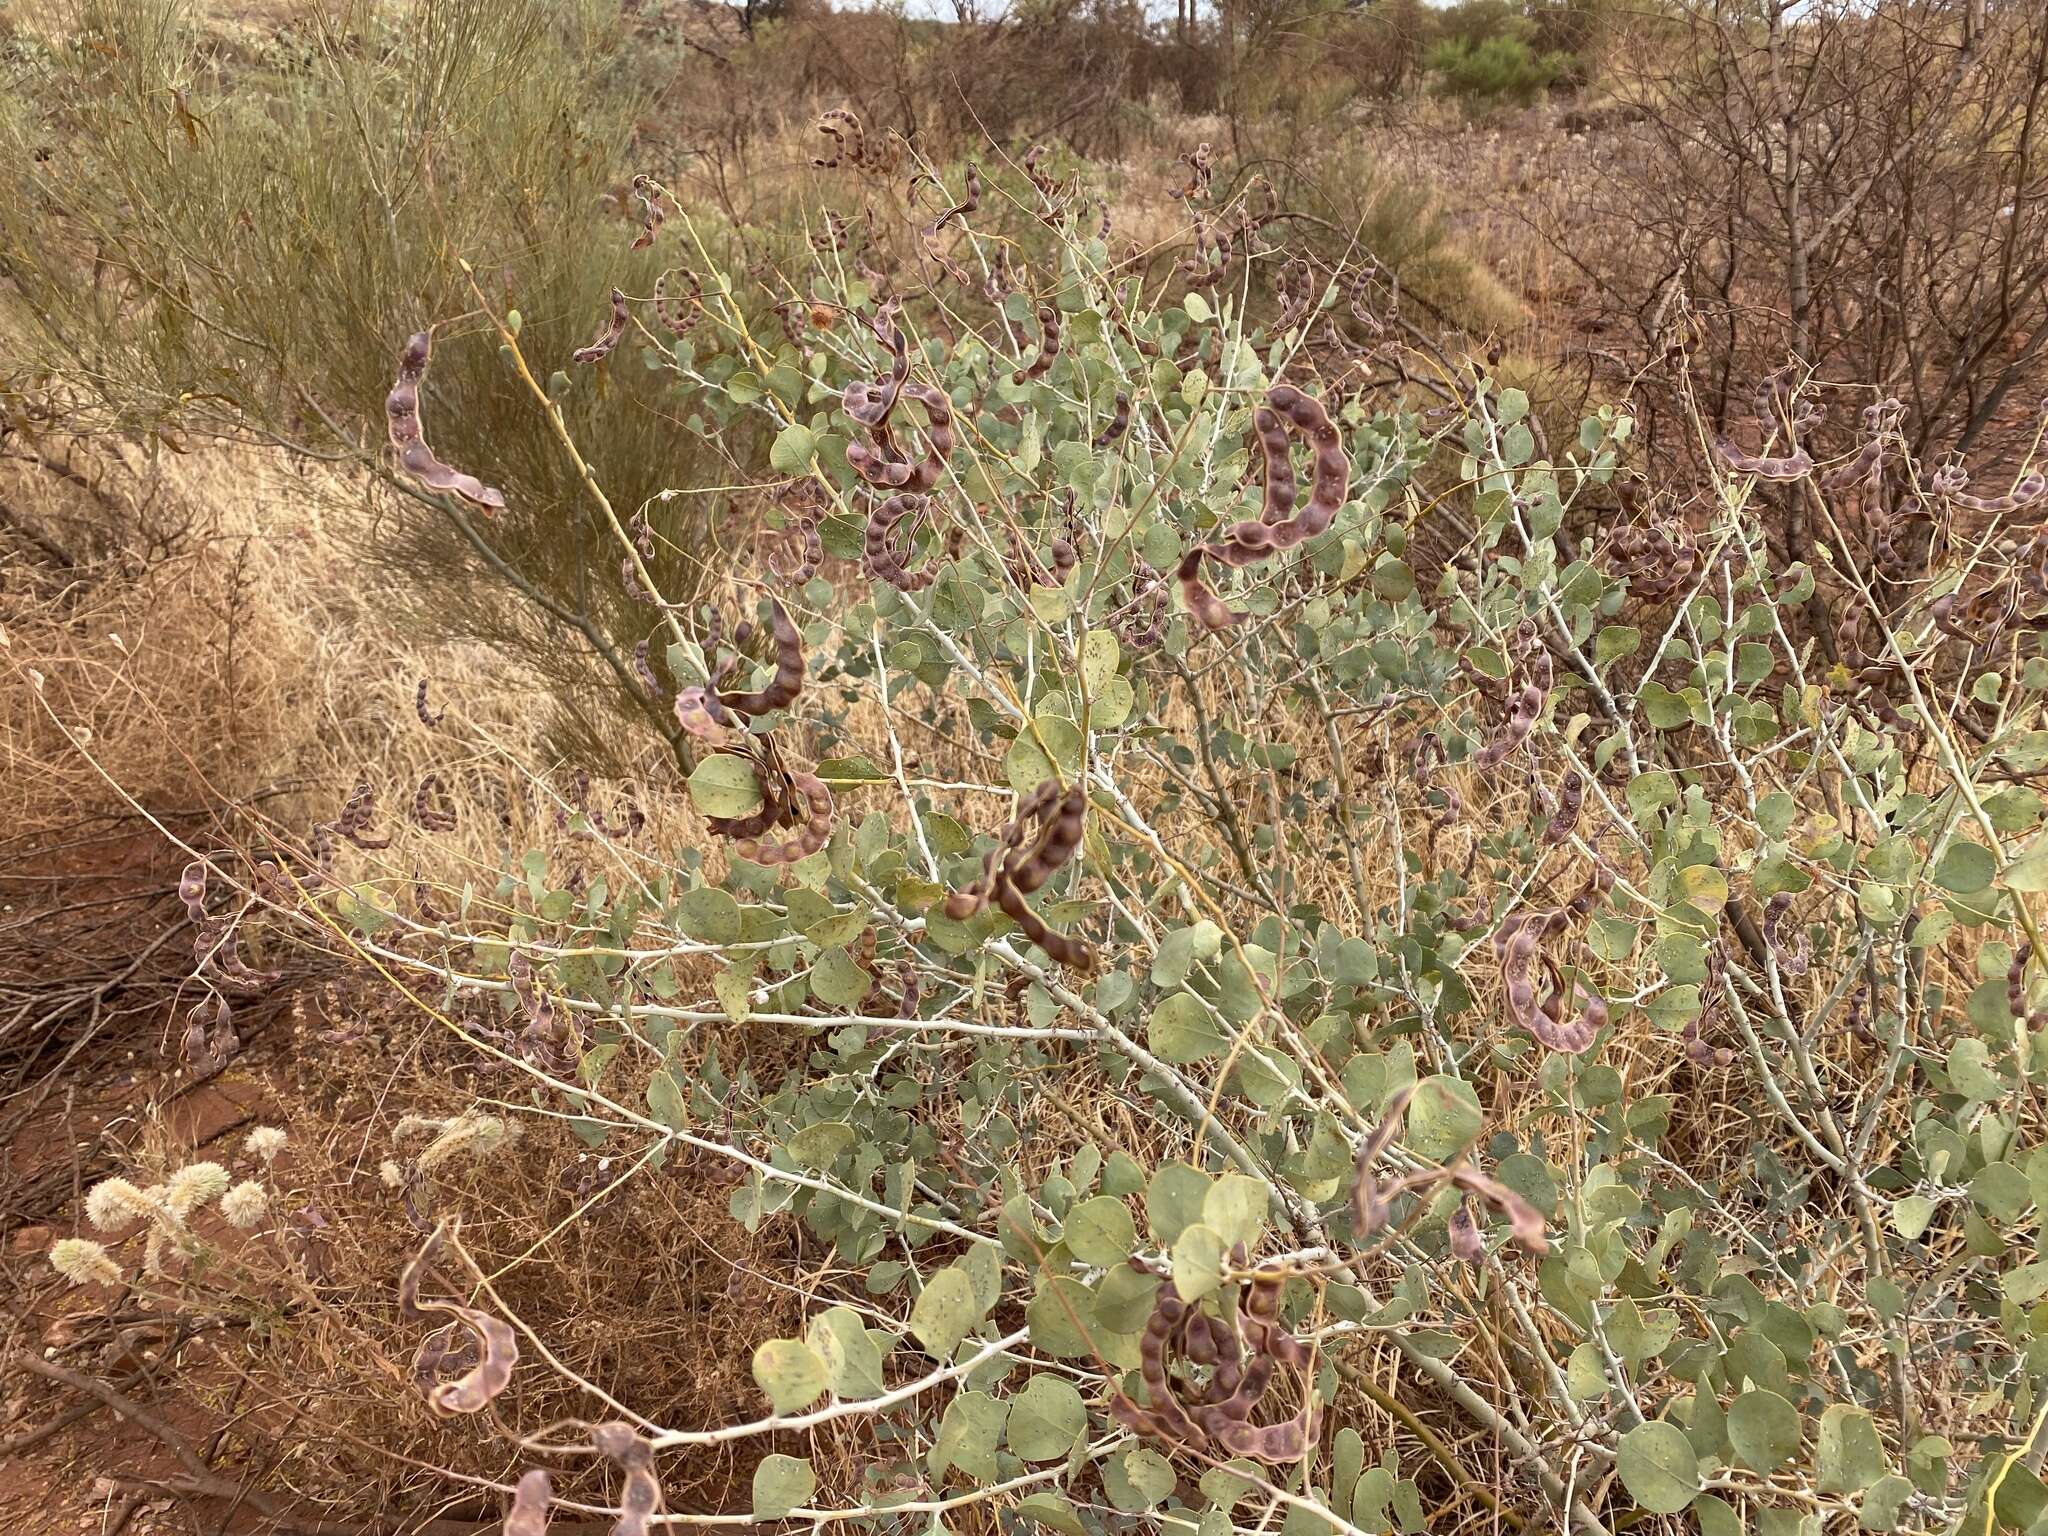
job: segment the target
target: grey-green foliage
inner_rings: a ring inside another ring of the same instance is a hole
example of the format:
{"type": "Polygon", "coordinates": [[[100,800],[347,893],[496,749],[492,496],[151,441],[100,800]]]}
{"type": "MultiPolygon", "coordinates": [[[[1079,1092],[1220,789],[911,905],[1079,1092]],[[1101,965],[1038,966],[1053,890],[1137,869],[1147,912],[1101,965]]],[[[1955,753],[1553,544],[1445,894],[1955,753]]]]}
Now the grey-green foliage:
{"type": "MultiPolygon", "coordinates": [[[[1937,624],[1931,595],[1996,574],[1948,567],[1886,614],[1884,650],[1831,665],[1803,625],[1823,576],[1772,555],[1755,483],[1717,472],[1714,497],[1647,562],[1571,533],[1613,515],[1635,420],[1608,406],[1546,444],[1522,392],[1448,363],[1456,406],[1431,414],[1315,384],[1350,468],[1329,524],[1282,558],[1215,577],[1242,621],[1216,636],[1195,633],[1169,580],[1157,644],[1133,634],[1131,593],[1261,504],[1248,436],[1275,380],[1314,379],[1298,333],[1267,334],[1223,286],[1124,308],[1101,240],[1072,225],[1058,264],[1032,273],[1066,331],[1059,363],[1037,378],[1016,367],[1038,318],[1020,293],[941,336],[929,310],[906,311],[912,369],[964,423],[910,562],[939,561],[937,580],[906,593],[857,565],[873,494],[857,480],[844,389],[879,366],[866,329],[842,325],[807,359],[760,349],[734,324],[647,357],[720,432],[756,431],[760,461],[815,486],[832,566],[774,590],[799,623],[814,686],[764,729],[838,796],[830,841],[785,865],[678,849],[674,865],[574,894],[540,849],[506,872],[490,910],[516,915],[455,945],[458,985],[491,996],[512,944],[591,1028],[579,1080],[546,1094],[607,1096],[579,1132],[663,1160],[679,1135],[738,1169],[728,1209],[749,1230],[792,1221],[834,1254],[827,1322],[759,1347],[754,1375],[777,1416],[872,1396],[869,1348],[918,1359],[895,1405],[933,1483],[983,1491],[1044,1474],[1018,1509],[1067,1535],[1149,1512],[1258,1525],[1271,1507],[1249,1468],[1207,1469],[1149,1430],[1135,1446],[1099,1405],[1144,1391],[1144,1331],[1162,1293],[1219,1310],[1248,1279],[1232,1253],[1290,1254],[1284,1326],[1321,1329],[1314,1379],[1350,1489],[1303,1484],[1297,1534],[1347,1503],[1360,1529],[1420,1528],[1425,1474],[1340,1439],[1360,1402],[1344,1369],[1397,1350],[1412,1411],[1457,1415],[1457,1443],[1498,1442],[1509,1498],[1529,1526],[1557,1526],[1568,1487],[1588,1518],[1684,1517],[1709,1530],[1939,1529],[1997,1492],[1998,1523],[2036,1527],[2048,1493],[2009,1445],[2038,1403],[2048,1265],[2038,1258],[2044,1052],[2029,897],[2048,885],[2038,853],[2048,674],[2032,633],[2006,633],[1994,666],[1937,624]],[[1061,969],[998,911],[949,916],[944,898],[980,877],[1010,806],[1050,776],[1089,791],[1081,841],[1034,899],[1045,923],[1100,946],[1096,970],[1061,969]],[[809,1036],[773,1075],[726,1068],[691,1032],[714,1018],[809,1036]],[[1357,1227],[1354,1158],[1397,1102],[1408,1117],[1370,1172],[1412,1177],[1384,1230],[1357,1227]],[[1412,534],[1433,519],[1455,530],[1467,559],[1426,564],[1412,534]],[[1074,569],[1037,580],[1011,541],[1047,562],[1073,508],[1074,569]],[[1540,989],[1518,1002],[1511,981],[1535,932],[1540,989]],[[1057,1383],[1082,1380],[1086,1425],[1057,1383]],[[1130,430],[1103,438],[1120,391],[1130,430]]],[[[728,749],[688,785],[706,815],[743,814],[754,767],[728,749]]],[[[813,276],[822,297],[871,315],[870,287],[828,260],[813,276]]],[[[809,1480],[779,1467],[758,1494],[773,1509],[809,1480]]]]}

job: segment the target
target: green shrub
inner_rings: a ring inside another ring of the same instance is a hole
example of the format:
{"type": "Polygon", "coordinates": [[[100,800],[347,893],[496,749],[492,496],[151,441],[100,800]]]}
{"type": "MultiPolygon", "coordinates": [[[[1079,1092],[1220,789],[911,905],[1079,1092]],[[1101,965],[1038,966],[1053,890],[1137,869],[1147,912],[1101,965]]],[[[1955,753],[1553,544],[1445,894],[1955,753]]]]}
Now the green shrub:
{"type": "Polygon", "coordinates": [[[1475,43],[1459,38],[1448,39],[1432,47],[1423,59],[1425,69],[1441,77],[1441,88],[1479,110],[1503,104],[1527,105],[1570,69],[1570,59],[1562,54],[1538,54],[1523,38],[1502,33],[1475,43]]]}
{"type": "MultiPolygon", "coordinates": [[[[787,576],[736,550],[717,571],[764,636],[749,648],[677,616],[671,658],[702,756],[687,782],[702,834],[653,862],[621,849],[603,884],[581,881],[593,844],[509,854],[489,912],[382,954],[501,1021],[495,1108],[565,1117],[631,1181],[683,1151],[733,1169],[732,1217],[803,1233],[810,1319],[753,1353],[762,1419],[616,1432],[593,1449],[631,1471],[661,1453],[775,1439],[752,1484],[755,1518],[867,1518],[897,1497],[866,1471],[888,1458],[949,1511],[988,1506],[1067,1533],[1168,1523],[1370,1531],[1509,1515],[1520,1528],[1941,1529],[1996,1495],[2019,1529],[2042,1499],[2022,1444],[2045,1375],[2036,1189],[2042,1187],[2040,853],[2048,662],[2014,616],[2027,569],[1958,564],[1886,607],[1853,574],[1777,563],[1764,524],[1776,487],[1835,494],[1798,456],[1719,451],[1704,505],[1642,516],[1629,411],[1605,406],[1547,445],[1523,395],[1474,362],[1424,356],[1442,390],[1428,412],[1346,396],[1304,351],[1247,323],[1229,282],[1133,298],[1083,214],[1026,287],[997,301],[944,279],[945,322],[907,310],[900,396],[887,383],[893,335],[863,282],[826,259],[810,278],[847,321],[806,371],[721,375],[712,349],[651,364],[696,378],[707,424],[765,447],[741,469],[801,482],[817,513],[824,564],[787,576]],[[714,1029],[805,1041],[760,1074],[704,1045],[714,1029]],[[1805,630],[1817,594],[1842,621],[1832,664],[1805,630]],[[1437,1429],[1378,1451],[1380,1412],[1437,1429]],[[1424,563],[1419,534],[1449,528],[1459,558],[1424,563]],[[1210,1374],[1241,1350],[1258,1392],[1210,1374]]],[[[390,895],[414,846],[352,863],[333,913],[368,937],[406,922],[390,895]]],[[[560,1418],[536,1369],[496,1404],[526,1428],[560,1418]]]]}

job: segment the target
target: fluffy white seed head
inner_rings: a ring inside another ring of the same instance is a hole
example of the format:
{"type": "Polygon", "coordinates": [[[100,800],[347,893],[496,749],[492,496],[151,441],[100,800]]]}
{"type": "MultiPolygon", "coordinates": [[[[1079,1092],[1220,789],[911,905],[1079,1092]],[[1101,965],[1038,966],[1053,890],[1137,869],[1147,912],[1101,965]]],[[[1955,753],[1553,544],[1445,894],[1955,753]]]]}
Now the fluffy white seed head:
{"type": "Polygon", "coordinates": [[[101,1231],[115,1231],[137,1221],[148,1219],[153,1213],[153,1203],[147,1195],[129,1180],[114,1176],[95,1185],[87,1195],[86,1214],[93,1227],[101,1231]]]}
{"type": "Polygon", "coordinates": [[[165,1202],[180,1217],[186,1216],[217,1199],[227,1192],[231,1183],[230,1175],[221,1165],[211,1162],[199,1162],[180,1168],[166,1183],[165,1202]]]}
{"type": "Polygon", "coordinates": [[[237,1228],[250,1229],[262,1222],[269,1210],[269,1197],[263,1187],[254,1180],[244,1180],[231,1187],[221,1198],[221,1210],[226,1219],[237,1228]]]}
{"type": "Polygon", "coordinates": [[[244,1150],[267,1163],[274,1160],[287,1144],[288,1138],[286,1130],[276,1127],[260,1126],[250,1131],[244,1141],[244,1150]]]}
{"type": "Polygon", "coordinates": [[[81,1238],[65,1238],[54,1243],[49,1256],[52,1267],[75,1285],[98,1284],[117,1285],[122,1281],[121,1271],[102,1244],[92,1240],[81,1238]]]}

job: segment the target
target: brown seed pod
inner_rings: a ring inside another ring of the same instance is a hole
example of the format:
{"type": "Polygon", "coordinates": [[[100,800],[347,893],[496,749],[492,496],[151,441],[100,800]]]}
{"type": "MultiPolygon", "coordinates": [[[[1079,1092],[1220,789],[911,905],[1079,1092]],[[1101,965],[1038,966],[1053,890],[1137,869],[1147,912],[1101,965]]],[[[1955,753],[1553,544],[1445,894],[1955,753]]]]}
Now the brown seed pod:
{"type": "Polygon", "coordinates": [[[1092,446],[1098,450],[1109,446],[1123,436],[1128,427],[1130,418],[1130,398],[1122,391],[1118,391],[1115,396],[1112,419],[1092,441],[1092,446]]]}
{"type": "Polygon", "coordinates": [[[1041,345],[1037,355],[1029,364],[1021,366],[1012,376],[1013,385],[1022,385],[1045,376],[1060,355],[1062,337],[1060,316],[1057,308],[1049,304],[1039,304],[1036,312],[1042,335],[1041,345]]]}
{"type": "Polygon", "coordinates": [[[1026,896],[1039,890],[1057,870],[1069,862],[1081,843],[1086,813],[1086,793],[1078,784],[1062,793],[1057,780],[1047,779],[1020,802],[1016,814],[999,835],[998,846],[985,857],[981,879],[948,897],[943,910],[956,921],[966,921],[991,900],[1017,925],[1029,942],[1036,945],[1057,963],[1085,972],[1093,968],[1096,956],[1091,944],[1052,931],[1025,902],[1026,896]],[[1026,840],[1035,827],[1039,836],[1027,847],[1026,840]]]}
{"type": "Polygon", "coordinates": [[[412,818],[417,825],[430,832],[446,832],[455,828],[458,819],[453,799],[444,786],[439,773],[430,771],[422,777],[416,789],[412,804],[412,818]]]}
{"type": "Polygon", "coordinates": [[[416,715],[423,725],[430,729],[437,728],[445,717],[446,711],[445,707],[438,711],[429,711],[429,680],[423,676],[418,682],[415,699],[415,709],[416,715]]]}
{"type": "Polygon", "coordinates": [[[726,710],[743,717],[751,717],[787,707],[799,696],[805,676],[805,661],[801,635],[778,598],[770,598],[771,631],[776,647],[776,669],[769,683],[759,691],[730,696],[716,694],[718,701],[726,710]]]}
{"type": "Polygon", "coordinates": [[[1525,1200],[1496,1180],[1462,1163],[1447,1167],[1421,1169],[1382,1185],[1373,1168],[1397,1136],[1414,1090],[1412,1086],[1399,1090],[1387,1103],[1380,1122],[1361,1140],[1356,1156],[1351,1204],[1353,1242],[1363,1244],[1390,1224],[1393,1201],[1402,1195],[1432,1191],[1446,1184],[1483,1202],[1507,1219],[1513,1240],[1538,1257],[1550,1251],[1542,1215],[1525,1200]]]}
{"type": "Polygon", "coordinates": [[[513,1499],[504,1524],[503,1536],[546,1536],[549,1509],[552,1499],[552,1487],[549,1473],[544,1468],[533,1468],[522,1474],[515,1488],[513,1499]]]}
{"type": "Polygon", "coordinates": [[[1930,488],[1935,495],[1945,498],[1956,505],[1981,514],[2007,514],[2028,509],[2048,494],[2048,476],[2036,471],[2021,478],[2010,491],[1999,497],[1987,498],[1966,494],[1962,488],[1968,481],[1968,473],[1960,466],[1948,466],[1936,471],[1930,481],[1930,488]]]}
{"type": "Polygon", "coordinates": [[[1525,618],[1519,626],[1509,651],[1520,683],[1508,713],[1486,745],[1473,755],[1472,766],[1483,773],[1499,765],[1529,738],[1546,705],[1554,679],[1551,659],[1534,621],[1525,618]]]}
{"type": "Polygon", "coordinates": [[[188,864],[181,873],[178,888],[178,896],[185,907],[190,920],[196,924],[202,924],[207,920],[206,903],[208,883],[208,870],[204,861],[195,861],[188,864]]]}
{"type": "Polygon", "coordinates": [[[1568,770],[1560,781],[1558,804],[1545,826],[1540,841],[1544,847],[1558,847],[1569,841],[1575,829],[1583,804],[1585,785],[1583,777],[1575,770],[1568,770]]]}
{"type": "Polygon", "coordinates": [[[635,174],[632,183],[633,193],[641,203],[643,212],[641,228],[630,246],[629,250],[640,250],[653,245],[665,220],[663,205],[664,189],[646,174],[635,174]]]}
{"type": "Polygon", "coordinates": [[[627,298],[619,288],[610,290],[610,314],[607,323],[592,342],[572,353],[571,360],[578,363],[593,363],[603,360],[610,355],[624,335],[628,319],[627,298]]]}
{"type": "Polygon", "coordinates": [[[598,1451],[618,1466],[625,1477],[619,1500],[620,1514],[611,1536],[646,1536],[650,1521],[663,1510],[664,1498],[656,1473],[651,1445],[627,1422],[613,1422],[594,1426],[591,1441],[598,1451]]]}
{"type": "Polygon", "coordinates": [[[517,1340],[510,1325],[490,1314],[446,1299],[422,1299],[419,1293],[422,1277],[438,1254],[453,1226],[446,1220],[437,1226],[416,1257],[403,1268],[399,1283],[399,1310],[410,1319],[443,1314],[471,1335],[476,1354],[475,1364],[454,1381],[438,1381],[425,1394],[429,1408],[440,1418],[482,1411],[509,1386],[519,1355],[517,1340]]]}
{"type": "Polygon", "coordinates": [[[1800,480],[1813,471],[1813,461],[1804,448],[1795,448],[1791,454],[1780,456],[1752,455],[1744,453],[1732,439],[1724,435],[1716,438],[1716,448],[1722,458],[1733,471],[1771,482],[1787,482],[1800,480]]]}
{"type": "Polygon", "coordinates": [[[795,825],[799,800],[803,818],[796,836],[781,843],[765,842],[752,836],[735,839],[734,851],[738,856],[765,865],[795,863],[823,849],[829,840],[834,822],[834,803],[828,787],[813,773],[796,769],[789,774],[790,798],[785,802],[787,818],[795,825]]]}
{"type": "Polygon", "coordinates": [[[367,832],[375,814],[374,792],[366,779],[355,786],[333,828],[360,850],[377,851],[390,847],[391,837],[373,838],[367,832]]]}
{"type": "Polygon", "coordinates": [[[679,338],[687,336],[694,328],[701,308],[702,294],[701,281],[692,270],[670,267],[658,277],[653,291],[652,302],[657,321],[673,335],[679,338]],[[681,273],[677,288],[671,291],[671,281],[681,273]]]}
{"type": "Polygon", "coordinates": [[[905,593],[923,590],[935,582],[944,569],[937,560],[929,561],[914,571],[907,568],[915,528],[929,507],[928,497],[912,494],[896,494],[871,509],[863,540],[863,568],[870,577],[905,593]]]}
{"type": "Polygon", "coordinates": [[[1209,196],[1212,187],[1214,170],[1212,148],[1209,142],[1201,141],[1194,150],[1177,156],[1178,162],[1188,168],[1189,182],[1174,191],[1174,195],[1183,200],[1192,200],[1199,196],[1209,196]]]}
{"type": "Polygon", "coordinates": [[[426,444],[420,412],[419,393],[430,363],[431,333],[424,330],[411,336],[402,352],[395,382],[386,400],[388,437],[404,471],[429,489],[454,495],[492,512],[503,510],[507,503],[502,492],[443,463],[426,444]]]}
{"type": "Polygon", "coordinates": [[[1700,555],[1691,531],[1679,522],[1671,521],[1658,525],[1626,527],[1614,532],[1608,550],[1611,572],[1629,583],[1630,595],[1652,603],[1664,602],[1687,589],[1699,567],[1700,555]]]}

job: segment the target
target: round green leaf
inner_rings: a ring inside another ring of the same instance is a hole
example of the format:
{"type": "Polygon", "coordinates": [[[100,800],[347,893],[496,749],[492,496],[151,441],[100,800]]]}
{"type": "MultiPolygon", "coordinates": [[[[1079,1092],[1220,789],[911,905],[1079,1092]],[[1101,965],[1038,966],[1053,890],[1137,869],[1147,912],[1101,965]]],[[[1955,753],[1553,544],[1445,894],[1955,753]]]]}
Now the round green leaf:
{"type": "Polygon", "coordinates": [[[1957,894],[1974,894],[1988,888],[1996,872],[1996,862],[1990,851],[1981,845],[1966,840],[1958,839],[1952,842],[1933,871],[1933,881],[1944,890],[1957,894]]]}
{"type": "Polygon", "coordinates": [[[1633,1427],[1620,1440],[1618,1450],[1618,1474],[1629,1493],[1642,1508],[1657,1514],[1674,1514],[1686,1508],[1701,1489],[1698,1459],[1683,1430],[1665,1422],[1647,1422],[1633,1427]]]}
{"type": "Polygon", "coordinates": [[[719,753],[704,758],[691,773],[687,786],[693,803],[699,812],[709,817],[732,819],[748,816],[761,808],[763,801],[753,767],[743,759],[730,753],[719,753]]]}
{"type": "Polygon", "coordinates": [[[736,900],[724,890],[706,887],[684,893],[677,903],[677,920],[685,935],[706,943],[723,945],[738,942],[742,932],[742,913],[736,900]]]}
{"type": "Polygon", "coordinates": [[[1178,1064],[1197,1062],[1223,1050],[1228,1042],[1221,1026],[1201,999],[1190,992],[1182,991],[1170,995],[1154,1011],[1147,1025],[1147,1043],[1152,1052],[1163,1060],[1178,1064]]]}
{"type": "Polygon", "coordinates": [[[1405,1145],[1418,1156],[1440,1163],[1448,1161],[1475,1140],[1483,1125],[1483,1116],[1475,1091],[1469,1083],[1441,1074],[1424,1079],[1415,1089],[1408,1108],[1405,1145]]]}
{"type": "Polygon", "coordinates": [[[1012,1402],[1007,1424],[1010,1451],[1026,1462],[1054,1461],[1066,1456],[1086,1426],[1087,1414],[1081,1395],[1070,1383],[1056,1376],[1044,1373],[1034,1375],[1012,1402]]]}
{"type": "Polygon", "coordinates": [[[960,1343],[981,1316],[970,1279],[961,1269],[948,1267],[932,1277],[914,1305],[910,1321],[911,1330],[928,1352],[938,1359],[949,1360],[960,1343]]]}
{"type": "Polygon", "coordinates": [[[1801,1420],[1798,1411],[1782,1395],[1756,1387],[1740,1395],[1727,1410],[1728,1439],[1738,1458],[1750,1469],[1767,1474],[1791,1458],[1801,1445],[1801,1420]]]}
{"type": "Polygon", "coordinates": [[[1070,1252],[1083,1263],[1104,1268],[1121,1264],[1130,1256],[1136,1245],[1135,1223],[1124,1201],[1102,1195],[1083,1202],[1070,1213],[1064,1227],[1063,1236],[1070,1252]]]}
{"type": "Polygon", "coordinates": [[[779,1415],[803,1410],[824,1393],[829,1385],[829,1372],[823,1360],[804,1342],[792,1339],[774,1339],[763,1343],[755,1352],[752,1363],[754,1378],[769,1399],[774,1412],[779,1415]]]}
{"type": "Polygon", "coordinates": [[[779,1520],[805,1504],[815,1490],[816,1477],[809,1461],[777,1453],[766,1456],[755,1471],[752,1487],[752,1514],[756,1521],[779,1520]]]}

